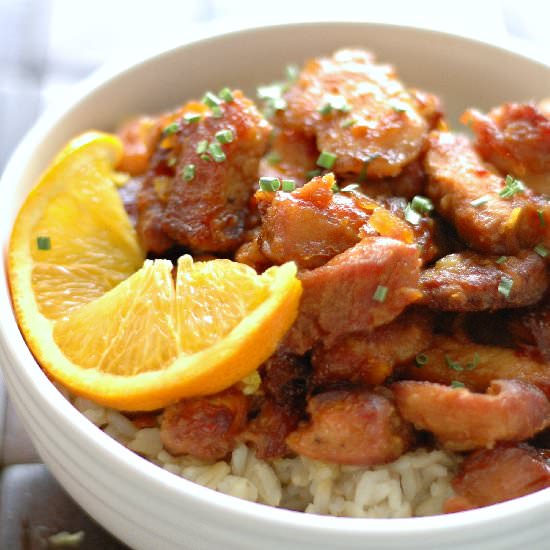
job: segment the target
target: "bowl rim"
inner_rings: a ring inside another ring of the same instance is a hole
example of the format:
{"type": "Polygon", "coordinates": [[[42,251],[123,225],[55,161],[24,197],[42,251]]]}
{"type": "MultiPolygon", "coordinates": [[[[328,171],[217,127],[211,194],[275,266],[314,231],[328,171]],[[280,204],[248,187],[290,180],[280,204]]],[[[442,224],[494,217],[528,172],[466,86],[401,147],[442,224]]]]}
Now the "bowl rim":
{"type": "MultiPolygon", "coordinates": [[[[550,507],[550,489],[484,508],[455,514],[410,518],[376,519],[324,516],[292,511],[246,501],[217,492],[167,472],[126,448],[96,427],[81,414],[74,414],[75,410],[44,374],[28,348],[18,328],[13,312],[7,281],[5,246],[0,276],[6,280],[5,290],[0,288],[0,311],[9,310],[12,314],[0,317],[0,344],[8,361],[2,362],[2,368],[25,382],[56,418],[68,430],[82,433],[88,445],[96,450],[104,459],[111,460],[141,482],[150,484],[153,489],[167,492],[174,498],[187,498],[218,513],[230,513],[242,520],[253,519],[276,528],[291,528],[296,531],[335,532],[351,535],[382,535],[399,530],[401,537],[424,533],[428,528],[431,533],[477,527],[490,522],[501,522],[537,511],[544,506],[550,507]],[[6,366],[12,363],[16,368],[6,366]]],[[[548,60],[518,45],[500,45],[494,42],[412,25],[401,25],[344,20],[315,20],[268,23],[227,29],[221,32],[218,24],[208,24],[200,31],[177,45],[150,52],[129,63],[127,59],[110,62],[71,89],[71,99],[47,109],[27,133],[10,157],[0,181],[0,191],[11,181],[19,182],[33,153],[59,121],[87,97],[116,78],[145,64],[152,63],[190,45],[212,40],[223,40],[226,36],[252,34],[273,28],[347,25],[406,30],[436,36],[441,40],[450,40],[506,52],[538,64],[550,71],[548,60]]],[[[9,239],[10,229],[2,229],[2,222],[0,235],[9,239]]]]}

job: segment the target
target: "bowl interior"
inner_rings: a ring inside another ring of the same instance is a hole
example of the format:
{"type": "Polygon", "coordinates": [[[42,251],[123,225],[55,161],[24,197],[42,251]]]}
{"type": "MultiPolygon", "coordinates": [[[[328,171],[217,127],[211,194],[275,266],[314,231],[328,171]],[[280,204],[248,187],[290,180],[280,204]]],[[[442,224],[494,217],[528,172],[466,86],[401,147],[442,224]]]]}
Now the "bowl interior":
{"type": "MultiPolygon", "coordinates": [[[[550,68],[533,60],[481,43],[453,36],[417,29],[360,23],[312,23],[254,29],[208,38],[168,51],[112,74],[108,70],[92,78],[77,89],[69,104],[47,114],[26,138],[13,157],[0,184],[2,196],[2,215],[0,219],[0,238],[5,252],[13,221],[23,199],[41,172],[66,141],[80,132],[92,128],[110,130],[123,119],[138,113],[153,113],[176,106],[189,99],[200,98],[206,90],[217,90],[224,86],[238,87],[253,95],[257,85],[283,78],[285,66],[290,63],[300,63],[309,57],[327,53],[341,47],[361,47],[373,51],[379,60],[393,64],[406,85],[439,94],[453,125],[464,108],[472,106],[487,108],[507,100],[542,99],[550,88],[550,68]]],[[[27,376],[28,392],[45,401],[39,386],[44,380],[37,364],[31,360],[11,313],[4,263],[2,262],[0,280],[0,329],[6,342],[22,356],[26,353],[28,361],[3,365],[6,371],[19,369],[27,376]]],[[[47,391],[47,399],[62,399],[55,392],[47,391]]]]}

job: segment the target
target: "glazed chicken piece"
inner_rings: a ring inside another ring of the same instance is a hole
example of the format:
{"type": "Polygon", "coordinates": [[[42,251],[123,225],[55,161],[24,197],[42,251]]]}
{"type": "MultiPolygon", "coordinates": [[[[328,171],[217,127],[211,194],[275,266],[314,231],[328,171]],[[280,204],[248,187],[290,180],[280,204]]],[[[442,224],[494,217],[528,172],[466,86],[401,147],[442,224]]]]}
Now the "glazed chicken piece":
{"type": "Polygon", "coordinates": [[[339,336],[350,332],[369,331],[392,321],[409,305],[419,299],[418,282],[420,261],[417,247],[397,240],[384,237],[367,237],[351,248],[336,256],[323,266],[299,273],[303,288],[298,317],[284,341],[284,345],[300,356],[322,340],[326,346],[332,346],[339,336]]]}
{"type": "Polygon", "coordinates": [[[507,327],[518,344],[526,346],[530,346],[536,349],[542,360],[550,363],[550,305],[547,298],[536,306],[520,312],[513,312],[509,318],[507,327]]]}
{"type": "Polygon", "coordinates": [[[238,436],[245,427],[248,413],[248,398],[235,389],[230,389],[218,394],[195,398],[185,399],[167,407],[164,411],[161,423],[160,434],[162,442],[167,451],[174,455],[189,454],[203,460],[216,460],[224,458],[236,445],[238,436]]]}
{"type": "Polygon", "coordinates": [[[440,98],[434,94],[417,89],[411,87],[408,91],[416,105],[417,109],[424,119],[427,121],[429,130],[438,129],[445,125],[444,118],[443,106],[440,98]]]}
{"type": "Polygon", "coordinates": [[[311,398],[308,403],[308,411],[310,415],[310,421],[288,436],[287,441],[290,448],[298,454],[321,461],[354,465],[374,465],[387,463],[396,459],[409,449],[412,442],[412,431],[409,425],[400,418],[391,400],[384,396],[367,390],[344,391],[340,390],[319,394],[311,398]]]}
{"type": "Polygon", "coordinates": [[[461,463],[459,472],[452,482],[456,495],[447,500],[444,505],[444,513],[452,513],[482,507],[517,498],[550,487],[550,462],[542,453],[527,445],[518,446],[498,446],[490,450],[480,450],[471,454],[461,463]]]}
{"type": "Polygon", "coordinates": [[[430,346],[432,335],[432,320],[430,315],[420,311],[411,311],[404,313],[392,322],[369,332],[347,334],[339,338],[332,346],[328,347],[322,343],[314,349],[311,360],[314,371],[312,383],[316,386],[326,386],[337,383],[350,382],[356,384],[380,385],[391,375],[395,367],[411,361],[426,348],[430,346]]]}
{"type": "MultiPolygon", "coordinates": [[[[146,237],[150,232],[163,234],[168,239],[195,252],[232,252],[242,243],[246,219],[249,213],[249,204],[258,176],[258,164],[267,147],[270,128],[251,101],[244,97],[241,92],[235,90],[232,101],[222,103],[222,117],[199,111],[202,117],[200,121],[191,123],[180,120],[174,133],[160,142],[159,147],[168,151],[159,153],[163,161],[161,174],[157,166],[153,166],[145,181],[138,203],[138,232],[146,249],[158,254],[166,250],[166,242],[157,243],[146,237]]],[[[204,106],[194,104],[199,109],[204,110],[204,106]]]]}
{"type": "Polygon", "coordinates": [[[310,178],[307,173],[317,169],[316,162],[319,155],[314,138],[306,136],[301,132],[290,129],[281,129],[275,128],[273,140],[268,154],[260,161],[259,176],[276,177],[282,179],[293,179],[297,187],[303,186],[310,178]]]}
{"type": "Polygon", "coordinates": [[[500,255],[515,255],[523,248],[531,248],[541,243],[550,244],[550,203],[539,197],[533,196],[528,189],[521,191],[505,183],[505,179],[496,173],[490,166],[483,163],[466,137],[446,132],[433,132],[430,136],[430,145],[425,160],[425,165],[429,178],[426,193],[433,201],[437,211],[454,225],[460,237],[468,246],[481,253],[500,255]]]}
{"type": "Polygon", "coordinates": [[[455,381],[463,384],[472,391],[485,392],[493,380],[518,380],[538,387],[550,400],[550,363],[531,354],[511,348],[487,345],[443,335],[436,335],[428,348],[413,361],[401,369],[401,373],[405,378],[448,385],[455,381]]]}
{"type": "Polygon", "coordinates": [[[428,382],[404,381],[391,385],[398,411],[405,420],[412,422],[417,429],[430,431],[446,449],[453,451],[464,451],[482,448],[492,448],[497,442],[519,442],[532,437],[550,424],[550,403],[544,393],[533,385],[516,380],[492,380],[485,394],[473,393],[464,388],[456,388],[428,382]]]}
{"type": "Polygon", "coordinates": [[[536,252],[522,251],[516,256],[501,257],[493,256],[485,256],[475,252],[466,251],[446,256],[436,262],[434,266],[421,272],[420,287],[424,295],[422,303],[437,310],[462,312],[494,310],[527,306],[537,303],[543,296],[548,286],[548,277],[544,260],[536,252]]]}
{"type": "Polygon", "coordinates": [[[283,128],[297,130],[316,138],[318,151],[326,151],[336,155],[334,170],[337,174],[363,174],[370,177],[394,176],[400,173],[403,167],[416,159],[424,145],[428,124],[419,112],[417,103],[400,82],[392,66],[376,64],[373,55],[359,50],[340,50],[330,58],[317,58],[307,62],[296,82],[284,96],[288,106],[278,113],[277,124],[283,128]],[[346,126],[346,120],[353,120],[350,126],[346,126]]]}
{"type": "Polygon", "coordinates": [[[463,122],[470,124],[477,138],[476,147],[482,158],[496,167],[504,174],[510,174],[520,179],[536,192],[550,195],[550,121],[540,109],[534,104],[506,103],[493,109],[486,115],[475,109],[468,110],[462,117],[463,122]]]}

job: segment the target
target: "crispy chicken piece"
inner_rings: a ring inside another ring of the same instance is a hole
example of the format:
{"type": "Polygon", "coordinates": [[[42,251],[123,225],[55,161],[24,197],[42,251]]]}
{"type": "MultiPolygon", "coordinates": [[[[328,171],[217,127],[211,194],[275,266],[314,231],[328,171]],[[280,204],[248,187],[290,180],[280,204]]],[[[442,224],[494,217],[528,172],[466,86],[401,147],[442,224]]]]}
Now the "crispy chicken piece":
{"type": "Polygon", "coordinates": [[[536,386],[550,398],[550,363],[533,356],[514,349],[489,345],[484,345],[448,336],[435,335],[429,348],[424,350],[416,362],[412,362],[402,369],[402,376],[411,379],[449,385],[454,381],[465,384],[469,390],[479,392],[485,392],[493,380],[519,380],[536,386]]]}
{"type": "Polygon", "coordinates": [[[432,320],[430,315],[419,311],[406,312],[390,323],[380,327],[369,333],[353,333],[342,336],[330,347],[320,344],[314,350],[312,355],[313,377],[313,385],[323,386],[341,382],[350,382],[358,384],[380,385],[390,376],[396,366],[409,362],[424,349],[430,346],[432,335],[432,320]]]}
{"type": "Polygon", "coordinates": [[[479,252],[498,255],[515,255],[523,248],[531,248],[540,243],[548,244],[550,240],[550,203],[539,197],[534,197],[527,189],[505,198],[498,195],[505,189],[505,180],[488,165],[483,163],[466,137],[446,132],[433,132],[430,136],[430,145],[425,161],[425,167],[430,179],[425,192],[433,201],[438,212],[454,225],[459,235],[470,247],[479,252]]]}
{"type": "Polygon", "coordinates": [[[493,109],[486,115],[475,109],[471,109],[465,112],[462,118],[463,122],[470,124],[477,138],[476,147],[482,158],[496,167],[504,174],[510,174],[520,179],[535,191],[539,193],[550,194],[550,121],[540,109],[534,104],[506,103],[493,109]]]}
{"type": "Polygon", "coordinates": [[[310,399],[308,405],[310,421],[288,436],[287,443],[294,452],[313,459],[341,464],[362,465],[373,465],[391,462],[407,451],[412,442],[412,431],[409,425],[400,418],[392,402],[388,398],[366,390],[347,391],[341,390],[318,394],[310,399]]]}
{"type": "Polygon", "coordinates": [[[424,295],[422,303],[436,310],[465,312],[503,309],[528,306],[537,303],[542,297],[548,287],[548,277],[544,260],[536,252],[522,251],[516,256],[505,257],[504,262],[496,256],[485,256],[469,250],[446,256],[436,262],[435,266],[422,271],[420,278],[420,287],[424,295]]]}
{"type": "Polygon", "coordinates": [[[162,442],[167,451],[174,455],[188,454],[204,460],[216,460],[224,458],[235,447],[238,436],[246,425],[248,406],[248,398],[235,389],[230,389],[218,394],[208,396],[186,399],[167,407],[164,411],[161,424],[160,433],[162,442]]]}
{"type": "Polygon", "coordinates": [[[497,442],[519,442],[532,437],[550,424],[550,403],[545,395],[533,385],[516,380],[492,380],[485,394],[473,393],[464,388],[456,388],[428,382],[405,381],[394,383],[391,387],[394,394],[397,408],[403,418],[414,424],[416,428],[430,431],[446,449],[453,451],[463,451],[484,448],[492,448],[497,442]]]}
{"type": "Polygon", "coordinates": [[[288,107],[279,113],[278,124],[284,128],[298,130],[316,138],[319,151],[327,151],[338,156],[333,170],[338,174],[364,174],[373,177],[395,176],[418,156],[424,145],[428,124],[418,111],[418,105],[398,79],[392,66],[376,64],[372,55],[361,50],[340,50],[330,58],[319,58],[308,61],[296,82],[285,95],[288,107]],[[356,120],[352,126],[342,127],[342,122],[350,119],[356,120]],[[333,106],[324,109],[327,104],[333,106]]]}
{"type": "Polygon", "coordinates": [[[383,237],[367,237],[351,248],[335,257],[326,264],[313,270],[299,273],[303,290],[298,317],[283,343],[292,351],[300,355],[306,352],[321,340],[328,346],[332,346],[339,336],[351,332],[370,331],[393,320],[409,305],[421,296],[417,289],[420,263],[417,247],[396,240],[383,237]]]}
{"type": "Polygon", "coordinates": [[[123,144],[123,155],[117,169],[123,172],[127,172],[133,176],[137,176],[145,174],[149,167],[149,163],[156,147],[162,131],[162,124],[165,117],[154,118],[146,116],[129,119],[118,129],[117,133],[123,144]]]}
{"type": "Polygon", "coordinates": [[[268,154],[260,161],[259,176],[276,177],[283,179],[293,179],[297,187],[301,187],[309,180],[308,173],[316,169],[316,161],[319,155],[314,138],[292,129],[275,129],[273,141],[268,154]]]}
{"type": "Polygon", "coordinates": [[[544,459],[544,455],[528,445],[518,446],[498,446],[493,449],[476,451],[468,456],[461,464],[459,472],[452,482],[456,495],[447,500],[444,504],[444,513],[452,513],[490,505],[520,497],[550,487],[550,462],[544,459]]]}

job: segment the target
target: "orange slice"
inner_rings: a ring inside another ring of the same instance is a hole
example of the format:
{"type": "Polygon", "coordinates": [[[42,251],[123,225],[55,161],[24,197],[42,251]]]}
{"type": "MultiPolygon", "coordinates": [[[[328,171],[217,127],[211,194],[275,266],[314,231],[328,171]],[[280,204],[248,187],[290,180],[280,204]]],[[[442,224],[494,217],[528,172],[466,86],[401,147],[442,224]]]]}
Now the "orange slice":
{"type": "Polygon", "coordinates": [[[184,397],[214,393],[225,389],[251,373],[272,354],[297,315],[301,286],[293,263],[269,269],[261,276],[247,266],[226,259],[194,263],[190,255],[180,258],[175,279],[172,263],[167,260],[143,261],[143,256],[113,183],[113,167],[119,158],[120,144],[114,136],[95,133],[71,143],[57,158],[22,207],[15,224],[8,255],[9,277],[14,305],[21,330],[31,350],[46,372],[74,392],[104,405],[124,410],[155,410],[184,397]]]}

